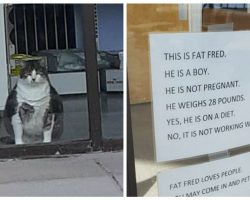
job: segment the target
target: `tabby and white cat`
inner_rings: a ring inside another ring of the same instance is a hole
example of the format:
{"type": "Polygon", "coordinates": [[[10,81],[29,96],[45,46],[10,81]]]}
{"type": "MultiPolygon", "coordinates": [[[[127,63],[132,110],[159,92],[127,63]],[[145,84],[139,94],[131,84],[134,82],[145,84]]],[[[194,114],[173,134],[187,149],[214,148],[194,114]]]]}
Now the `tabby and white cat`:
{"type": "Polygon", "coordinates": [[[9,95],[6,102],[4,114],[4,122],[7,131],[15,142],[15,144],[26,144],[42,142],[50,142],[59,139],[63,130],[63,105],[59,95],[58,94],[51,84],[49,80],[46,68],[42,66],[39,60],[31,60],[23,62],[20,72],[20,77],[17,83],[9,95]]]}

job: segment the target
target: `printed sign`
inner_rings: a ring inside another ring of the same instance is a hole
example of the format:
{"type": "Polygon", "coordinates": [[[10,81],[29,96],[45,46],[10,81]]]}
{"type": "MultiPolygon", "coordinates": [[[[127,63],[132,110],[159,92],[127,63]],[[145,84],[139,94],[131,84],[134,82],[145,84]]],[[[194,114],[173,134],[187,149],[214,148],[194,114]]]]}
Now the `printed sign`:
{"type": "Polygon", "coordinates": [[[250,167],[249,169],[250,161],[250,153],[240,155],[220,160],[213,161],[208,163],[191,166],[167,171],[159,173],[157,177],[158,188],[159,192],[159,196],[193,197],[200,196],[250,196],[250,167]]]}
{"type": "Polygon", "coordinates": [[[206,33],[150,34],[150,49],[152,88],[154,129],[156,156],[157,162],[181,159],[216,152],[248,144],[250,143],[249,135],[250,131],[250,31],[242,31],[240,32],[226,32],[206,33]]]}

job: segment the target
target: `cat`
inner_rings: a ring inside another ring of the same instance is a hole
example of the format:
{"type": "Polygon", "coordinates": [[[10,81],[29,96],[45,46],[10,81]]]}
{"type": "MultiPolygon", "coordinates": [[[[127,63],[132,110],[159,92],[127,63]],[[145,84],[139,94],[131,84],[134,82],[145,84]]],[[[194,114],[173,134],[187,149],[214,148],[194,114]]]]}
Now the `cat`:
{"type": "Polygon", "coordinates": [[[55,89],[51,84],[48,75],[46,67],[42,66],[41,60],[29,60],[21,63],[21,65],[19,78],[16,84],[10,93],[7,99],[4,112],[4,122],[7,132],[14,141],[15,144],[28,144],[45,142],[44,143],[55,141],[61,137],[63,130],[63,102],[55,89]]]}

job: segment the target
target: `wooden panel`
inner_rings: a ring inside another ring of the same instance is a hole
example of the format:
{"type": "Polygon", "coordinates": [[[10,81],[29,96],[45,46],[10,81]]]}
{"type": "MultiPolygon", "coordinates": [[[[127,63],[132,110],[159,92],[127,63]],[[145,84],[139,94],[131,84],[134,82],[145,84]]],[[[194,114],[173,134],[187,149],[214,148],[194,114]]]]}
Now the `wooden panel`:
{"type": "Polygon", "coordinates": [[[130,94],[130,98],[131,104],[138,103],[150,102],[151,98],[149,57],[148,46],[148,32],[184,32],[188,31],[188,20],[179,21],[178,4],[128,4],[127,9],[127,49],[128,77],[130,94]]]}

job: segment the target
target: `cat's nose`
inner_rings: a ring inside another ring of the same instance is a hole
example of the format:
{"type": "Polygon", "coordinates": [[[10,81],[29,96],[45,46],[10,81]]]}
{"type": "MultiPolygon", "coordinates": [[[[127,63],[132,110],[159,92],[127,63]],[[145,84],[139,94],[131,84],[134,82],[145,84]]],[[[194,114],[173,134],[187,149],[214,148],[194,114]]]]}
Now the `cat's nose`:
{"type": "Polygon", "coordinates": [[[35,78],[32,78],[32,81],[35,82],[35,78]]]}

